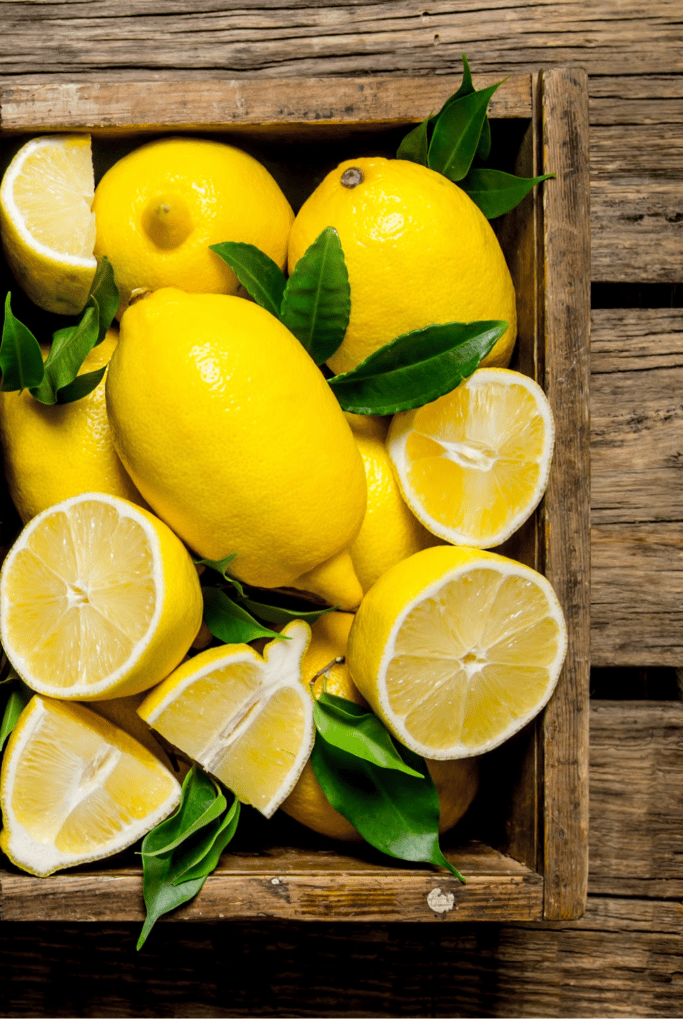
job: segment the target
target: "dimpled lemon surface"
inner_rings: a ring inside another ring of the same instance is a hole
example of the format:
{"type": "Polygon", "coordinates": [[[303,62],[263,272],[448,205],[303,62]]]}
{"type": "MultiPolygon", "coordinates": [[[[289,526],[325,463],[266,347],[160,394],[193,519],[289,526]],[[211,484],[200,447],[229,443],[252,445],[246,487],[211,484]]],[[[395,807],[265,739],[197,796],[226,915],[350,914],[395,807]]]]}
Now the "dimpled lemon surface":
{"type": "MultiPolygon", "coordinates": [[[[29,392],[0,392],[0,433],[5,473],[11,497],[24,523],[54,503],[87,491],[103,492],[145,504],[120,461],[112,443],[106,411],[104,380],[95,389],[78,401],[64,404],[46,405],[33,398],[29,392]]],[[[91,372],[105,365],[113,353],[118,337],[117,329],[110,329],[104,340],[89,353],[79,373],[91,372]]]]}
{"type": "Polygon", "coordinates": [[[163,289],[131,305],[122,319],[119,343],[110,363],[106,387],[108,412],[117,452],[149,506],[201,557],[217,560],[237,552],[230,571],[248,583],[265,587],[291,586],[304,574],[344,553],[360,529],[367,494],[363,464],[345,418],[322,374],[296,338],[273,315],[246,299],[223,295],[191,295],[175,289],[163,289]]]}
{"type": "Polygon", "coordinates": [[[327,225],[338,230],[348,270],[351,293],[351,318],[342,344],[327,363],[336,374],[350,370],[379,347],[412,330],[444,322],[502,319],[510,326],[486,358],[485,365],[508,365],[516,337],[516,306],[514,286],[499,243],[487,219],[464,191],[436,171],[409,161],[376,157],[344,161],[322,181],[298,212],[291,230],[288,261],[290,273],[307,248],[327,225]]]}
{"type": "Polygon", "coordinates": [[[113,266],[121,297],[120,314],[135,288],[152,289],[172,285],[194,292],[236,293],[238,283],[235,274],[209,246],[223,241],[246,242],[255,245],[284,269],[293,210],[274,178],[259,161],[236,147],[212,140],[173,137],[150,142],[121,158],[104,175],[97,186],[93,207],[96,217],[96,255],[107,255],[113,266]]]}

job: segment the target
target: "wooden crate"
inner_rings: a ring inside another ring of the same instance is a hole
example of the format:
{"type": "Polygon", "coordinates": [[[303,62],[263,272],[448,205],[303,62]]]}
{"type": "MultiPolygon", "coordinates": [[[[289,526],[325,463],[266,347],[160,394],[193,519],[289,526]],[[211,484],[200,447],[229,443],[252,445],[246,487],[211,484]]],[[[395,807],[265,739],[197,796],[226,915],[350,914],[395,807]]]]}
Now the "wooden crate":
{"type": "MultiPolygon", "coordinates": [[[[546,497],[535,515],[503,549],[549,576],[565,611],[570,644],[560,682],[545,712],[509,742],[482,759],[482,785],[473,806],[458,827],[444,837],[442,848],[468,879],[464,886],[444,871],[385,858],[365,845],[331,843],[292,823],[280,812],[267,824],[254,811],[197,898],[172,914],[173,919],[209,921],[269,917],[317,921],[518,921],[574,919],[583,913],[587,874],[587,712],[589,664],[589,565],[588,348],[590,296],[586,79],[582,72],[556,70],[507,78],[490,105],[494,148],[507,168],[527,176],[551,170],[558,176],[495,224],[515,281],[519,308],[519,338],[514,366],[541,381],[553,407],[557,429],[556,452],[546,497]]],[[[432,112],[458,87],[460,76],[418,78],[202,81],[3,85],[0,96],[1,170],[26,137],[63,130],[91,131],[97,176],[121,154],[162,133],[203,134],[239,145],[260,158],[273,171],[296,208],[327,171],[349,156],[391,155],[407,129],[432,112]]],[[[125,921],[144,917],[139,860],[132,852],[41,880],[22,874],[4,862],[0,871],[0,920],[125,921]]]]}

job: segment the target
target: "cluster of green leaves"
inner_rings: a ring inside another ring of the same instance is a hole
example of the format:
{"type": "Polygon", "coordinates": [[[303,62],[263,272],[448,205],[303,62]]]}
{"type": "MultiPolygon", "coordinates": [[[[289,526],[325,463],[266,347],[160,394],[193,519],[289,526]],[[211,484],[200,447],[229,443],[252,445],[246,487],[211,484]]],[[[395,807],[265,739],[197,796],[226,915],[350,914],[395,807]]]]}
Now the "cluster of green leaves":
{"type": "Polygon", "coordinates": [[[49,405],[69,403],[81,399],[97,387],[104,375],[106,367],[79,375],[79,370],[90,351],[103,340],[115,316],[119,303],[119,295],[111,265],[105,256],[98,263],[87,302],[78,323],[54,331],[49,352],[44,362],[40,344],[31,331],[13,315],[11,308],[11,292],[7,293],[0,351],[1,391],[27,391],[39,402],[49,405]]]}
{"type": "Polygon", "coordinates": [[[463,882],[464,878],[442,853],[439,841],[439,801],[435,786],[423,759],[392,738],[384,726],[374,714],[353,702],[323,691],[314,708],[316,736],[311,758],[313,770],[330,804],[355,827],[367,842],[383,853],[403,860],[430,863],[447,869],[463,882]]]}
{"type": "MultiPolygon", "coordinates": [[[[329,378],[328,383],[343,409],[350,412],[368,414],[391,414],[425,404],[452,390],[475,369],[509,326],[504,320],[443,323],[405,334],[379,349],[351,371],[329,378]]],[[[281,320],[297,338],[319,366],[327,361],[341,344],[349,322],[351,299],[348,273],[338,232],[331,226],[324,229],[303,255],[288,279],[271,258],[251,244],[225,241],[211,247],[230,267],[255,301],[281,320]]]]}
{"type": "Polygon", "coordinates": [[[547,174],[529,178],[520,177],[485,165],[490,156],[491,146],[491,129],[487,111],[492,95],[503,82],[475,91],[467,58],[463,53],[463,79],[457,91],[447,99],[438,113],[431,115],[408,133],[398,147],[397,157],[421,164],[435,170],[459,185],[479,207],[487,218],[492,219],[510,211],[521,202],[534,186],[555,175],[547,174]]]}
{"type": "Polygon", "coordinates": [[[234,795],[230,805],[221,787],[199,767],[193,766],[186,776],[182,786],[180,805],[174,813],[154,828],[144,837],[141,850],[143,869],[143,894],[146,910],[146,917],[137,944],[138,950],[142,947],[155,923],[160,917],[196,896],[207,878],[214,870],[222,853],[234,835],[239,821],[240,803],[234,795]]]}
{"type": "Polygon", "coordinates": [[[312,624],[330,608],[320,608],[296,610],[262,600],[251,588],[246,588],[239,580],[228,573],[228,567],[237,555],[233,552],[220,562],[201,559],[196,563],[210,568],[210,581],[202,586],[204,605],[204,620],[212,635],[224,643],[247,643],[260,638],[287,640],[282,635],[264,624],[284,625],[297,618],[312,624]],[[228,588],[233,596],[227,593],[228,588]]]}

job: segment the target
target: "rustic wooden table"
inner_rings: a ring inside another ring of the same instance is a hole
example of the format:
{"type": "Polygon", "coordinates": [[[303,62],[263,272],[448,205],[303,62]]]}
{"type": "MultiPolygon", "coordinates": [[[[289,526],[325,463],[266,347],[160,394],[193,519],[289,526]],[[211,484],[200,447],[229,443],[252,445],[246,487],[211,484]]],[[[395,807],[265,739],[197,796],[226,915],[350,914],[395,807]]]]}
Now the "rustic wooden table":
{"type": "Polygon", "coordinates": [[[520,3],[492,0],[485,8],[442,0],[419,6],[402,0],[266,1],[159,0],[153,9],[145,0],[42,3],[0,1],[0,84],[108,80],[203,78],[453,75],[465,50],[476,74],[526,72],[555,67],[582,68],[589,74],[592,226],[591,465],[592,546],[589,893],[585,916],[577,922],[521,925],[298,923],[161,924],[141,954],[132,952],[138,925],[4,923],[0,926],[2,1017],[240,1017],[259,1016],[384,1017],[679,1017],[683,1009],[683,715],[679,666],[683,665],[683,426],[683,269],[683,51],[679,0],[655,0],[645,8],[634,0],[563,0],[520,3]]]}

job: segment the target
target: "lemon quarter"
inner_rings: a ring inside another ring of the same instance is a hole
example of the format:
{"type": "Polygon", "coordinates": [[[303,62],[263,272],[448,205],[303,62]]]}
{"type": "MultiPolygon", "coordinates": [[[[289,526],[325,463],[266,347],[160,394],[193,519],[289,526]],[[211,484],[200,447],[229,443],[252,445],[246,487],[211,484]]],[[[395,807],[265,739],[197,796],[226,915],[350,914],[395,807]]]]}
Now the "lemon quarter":
{"type": "Polygon", "coordinates": [[[0,846],[16,865],[37,876],[47,876],[59,869],[106,857],[132,844],[172,812],[180,801],[180,786],[177,780],[144,746],[93,711],[76,703],[34,696],[23,711],[11,735],[2,763],[0,790],[4,828],[0,836],[0,846]]]}
{"type": "Polygon", "coordinates": [[[247,644],[229,644],[209,649],[186,661],[162,683],[148,694],[138,708],[138,714],[158,733],[224,783],[241,801],[254,806],[266,817],[270,817],[294,786],[309,756],[314,740],[313,703],[310,692],[302,683],[302,658],[310,640],[310,627],[302,620],[293,620],[282,631],[283,640],[272,640],[265,648],[262,656],[247,644]]]}
{"type": "Polygon", "coordinates": [[[531,568],[501,555],[466,547],[444,545],[421,550],[387,571],[363,599],[349,634],[347,661],[354,683],[390,731],[409,748],[422,756],[437,759],[459,758],[482,753],[496,747],[528,723],[548,701],[557,683],[566,652],[566,627],[561,607],[548,580],[531,568]]]}
{"type": "Polygon", "coordinates": [[[161,681],[185,656],[202,623],[202,596],[196,569],[183,543],[159,519],[128,501],[99,493],[85,493],[53,505],[28,523],[8,553],[0,575],[0,631],[4,651],[16,671],[32,689],[44,695],[83,700],[112,698],[140,692],[161,681]]]}
{"type": "Polygon", "coordinates": [[[93,252],[95,240],[95,219],[91,209],[94,193],[94,179],[90,135],[85,134],[44,136],[29,140],[16,154],[4,175],[0,189],[0,227],[3,247],[9,266],[22,289],[35,304],[53,313],[72,315],[79,313],[84,307],[97,265],[93,252]]]}

